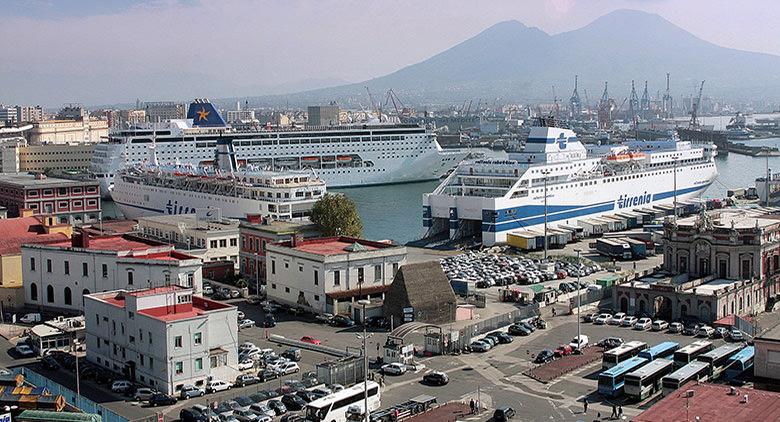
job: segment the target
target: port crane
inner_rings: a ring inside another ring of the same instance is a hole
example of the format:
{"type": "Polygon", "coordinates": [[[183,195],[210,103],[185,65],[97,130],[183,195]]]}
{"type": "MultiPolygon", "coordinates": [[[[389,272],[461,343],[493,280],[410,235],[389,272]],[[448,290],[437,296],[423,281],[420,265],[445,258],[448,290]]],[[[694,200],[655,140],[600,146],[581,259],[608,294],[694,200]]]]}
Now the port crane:
{"type": "Polygon", "coordinates": [[[696,100],[693,102],[690,114],[691,115],[690,126],[691,128],[695,128],[699,126],[698,118],[698,114],[701,102],[702,97],[703,87],[705,82],[706,81],[702,80],[698,93],[696,100]]]}
{"type": "Polygon", "coordinates": [[[666,75],[666,90],[663,96],[662,102],[663,106],[663,110],[666,118],[673,118],[673,98],[670,91],[670,75],[668,72],[666,75]]]}

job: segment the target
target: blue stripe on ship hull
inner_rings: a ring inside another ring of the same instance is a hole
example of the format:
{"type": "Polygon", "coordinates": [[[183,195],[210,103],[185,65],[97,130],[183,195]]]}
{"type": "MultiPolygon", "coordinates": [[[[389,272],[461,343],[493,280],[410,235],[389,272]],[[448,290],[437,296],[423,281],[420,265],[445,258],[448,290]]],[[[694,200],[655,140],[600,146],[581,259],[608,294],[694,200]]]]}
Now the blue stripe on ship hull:
{"type": "Polygon", "coordinates": [[[153,208],[145,207],[137,205],[120,202],[114,200],[113,202],[116,204],[122,205],[135,208],[154,212],[162,214],[163,214],[167,213],[163,210],[161,210],[153,208]]]}
{"type": "MultiPolygon", "coordinates": [[[[676,191],[672,190],[673,191],[662,192],[653,194],[652,200],[655,201],[674,197],[676,191]]],[[[711,183],[707,183],[707,184],[695,187],[688,188],[682,189],[677,190],[677,196],[689,193],[694,192],[698,190],[707,188],[711,183]]]]}

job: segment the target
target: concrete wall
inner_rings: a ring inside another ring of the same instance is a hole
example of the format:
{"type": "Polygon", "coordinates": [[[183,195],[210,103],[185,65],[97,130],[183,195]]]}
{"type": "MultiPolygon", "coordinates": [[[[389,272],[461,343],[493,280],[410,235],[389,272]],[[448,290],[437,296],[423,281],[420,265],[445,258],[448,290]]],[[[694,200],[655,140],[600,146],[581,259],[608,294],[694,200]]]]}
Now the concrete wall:
{"type": "Polygon", "coordinates": [[[756,338],[755,343],[754,370],[754,375],[757,377],[778,380],[780,380],[780,343],[772,341],[762,341],[756,338]]]}
{"type": "Polygon", "coordinates": [[[8,288],[17,287],[22,287],[22,279],[21,254],[12,254],[8,255],[0,256],[0,286],[8,288]]]}

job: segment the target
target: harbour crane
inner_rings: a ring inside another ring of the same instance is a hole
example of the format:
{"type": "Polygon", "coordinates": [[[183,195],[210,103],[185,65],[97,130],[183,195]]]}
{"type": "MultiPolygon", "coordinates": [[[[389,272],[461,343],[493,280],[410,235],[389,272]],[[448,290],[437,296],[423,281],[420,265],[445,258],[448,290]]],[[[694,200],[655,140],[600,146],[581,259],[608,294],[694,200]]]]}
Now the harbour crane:
{"type": "Polygon", "coordinates": [[[701,102],[702,97],[703,87],[705,82],[703,79],[699,88],[698,94],[695,100],[692,105],[691,112],[691,116],[690,127],[695,128],[699,126],[698,118],[698,114],[701,102]]]}
{"type": "Polygon", "coordinates": [[[378,108],[382,105],[377,105],[374,100],[373,96],[370,91],[368,85],[364,86],[369,98],[371,105],[372,112],[376,113],[377,118],[381,120],[381,110],[378,108]]]}
{"type": "Polygon", "coordinates": [[[670,75],[668,72],[666,75],[666,90],[663,96],[662,105],[663,103],[663,110],[666,118],[673,118],[673,98],[670,91],[670,75]]]}

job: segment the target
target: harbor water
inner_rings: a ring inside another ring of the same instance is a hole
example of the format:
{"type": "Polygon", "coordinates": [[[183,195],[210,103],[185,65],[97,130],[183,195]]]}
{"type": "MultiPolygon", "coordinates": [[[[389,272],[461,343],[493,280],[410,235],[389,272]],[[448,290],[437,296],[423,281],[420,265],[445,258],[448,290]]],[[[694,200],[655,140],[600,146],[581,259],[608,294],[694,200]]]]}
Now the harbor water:
{"type": "MultiPolygon", "coordinates": [[[[422,224],[422,197],[424,193],[430,192],[438,186],[438,180],[425,182],[333,189],[329,191],[342,193],[353,199],[356,203],[364,225],[364,237],[371,239],[389,239],[401,243],[418,239],[425,233],[422,224]]],[[[767,157],[753,157],[735,154],[717,156],[716,161],[719,176],[703,194],[703,198],[725,198],[728,189],[747,187],[755,184],[755,179],[766,174],[767,157]]],[[[751,145],[780,147],[780,138],[766,138],[767,139],[741,141],[751,145]]],[[[121,218],[121,214],[110,201],[104,201],[104,218],[121,218]]],[[[780,172],[780,157],[768,157],[768,167],[780,172]]],[[[490,152],[500,158],[503,152],[490,152]]]]}

